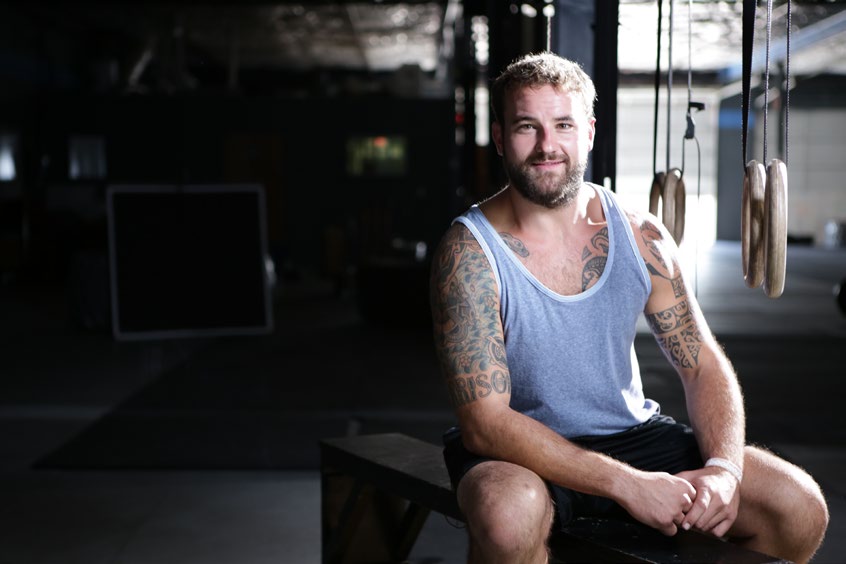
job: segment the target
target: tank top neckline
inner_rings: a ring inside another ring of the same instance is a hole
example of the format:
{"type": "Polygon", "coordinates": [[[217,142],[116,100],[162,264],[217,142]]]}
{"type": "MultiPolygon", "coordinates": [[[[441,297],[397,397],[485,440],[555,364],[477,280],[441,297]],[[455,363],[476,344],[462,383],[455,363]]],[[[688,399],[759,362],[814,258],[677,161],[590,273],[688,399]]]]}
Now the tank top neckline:
{"type": "Polygon", "coordinates": [[[477,203],[472,207],[480,218],[483,227],[494,236],[495,243],[500,248],[511,263],[539,290],[554,300],[562,302],[573,302],[588,299],[600,291],[610,276],[614,261],[616,245],[614,240],[615,232],[615,226],[609,211],[608,196],[602,187],[591,183],[587,183],[598,194],[608,230],[609,248],[607,260],[601,276],[597,282],[587,290],[571,295],[565,295],[554,291],[541,282],[519,259],[512,250],[505,242],[487,218],[477,203]]]}

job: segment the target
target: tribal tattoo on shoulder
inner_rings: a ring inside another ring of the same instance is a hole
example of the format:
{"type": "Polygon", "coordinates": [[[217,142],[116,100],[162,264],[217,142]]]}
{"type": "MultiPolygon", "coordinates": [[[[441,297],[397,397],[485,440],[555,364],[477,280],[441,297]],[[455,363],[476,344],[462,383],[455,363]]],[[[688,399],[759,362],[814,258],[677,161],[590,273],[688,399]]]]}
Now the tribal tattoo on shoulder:
{"type": "Polygon", "coordinates": [[[677,274],[672,277],[669,275],[670,271],[656,241],[661,240],[661,233],[655,226],[650,223],[644,223],[641,227],[642,239],[650,254],[650,258],[644,257],[647,269],[651,276],[658,277],[668,280],[671,283],[675,297],[680,298],[686,294],[683,280],[679,268],[674,269],[677,274]],[[656,264],[651,263],[653,259],[656,264]]]}
{"type": "Polygon", "coordinates": [[[651,255],[663,270],[668,272],[668,269],[661,252],[656,241],[663,239],[660,230],[655,226],[648,222],[644,222],[641,226],[640,231],[644,242],[651,255]]]}
{"type": "Polygon", "coordinates": [[[430,294],[435,346],[450,398],[454,406],[459,407],[494,394],[510,394],[511,386],[498,310],[496,282],[487,259],[472,235],[464,229],[456,229],[449,232],[441,244],[433,264],[430,282],[430,294]]]}
{"type": "Polygon", "coordinates": [[[584,264],[582,275],[582,292],[591,287],[601,276],[605,268],[609,251],[609,235],[607,227],[602,227],[591,239],[590,244],[585,246],[582,252],[582,260],[584,264]]]}

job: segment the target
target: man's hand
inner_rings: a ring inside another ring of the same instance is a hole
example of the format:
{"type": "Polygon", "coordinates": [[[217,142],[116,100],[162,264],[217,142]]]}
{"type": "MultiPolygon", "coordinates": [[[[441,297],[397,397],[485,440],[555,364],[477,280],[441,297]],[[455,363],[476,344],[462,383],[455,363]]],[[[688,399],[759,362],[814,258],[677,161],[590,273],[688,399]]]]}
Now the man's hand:
{"type": "Polygon", "coordinates": [[[710,467],[697,470],[680,473],[676,476],[690,482],[696,491],[693,506],[689,509],[680,525],[686,530],[691,528],[720,537],[724,536],[729,530],[737,517],[740,498],[739,491],[739,484],[736,478],[727,471],[716,467],[710,467]]]}
{"type": "Polygon", "coordinates": [[[689,481],[681,477],[659,472],[640,472],[634,485],[619,502],[634,518],[668,536],[672,536],[676,534],[680,525],[684,522],[686,513],[690,510],[697,495],[696,489],[689,481]]]}

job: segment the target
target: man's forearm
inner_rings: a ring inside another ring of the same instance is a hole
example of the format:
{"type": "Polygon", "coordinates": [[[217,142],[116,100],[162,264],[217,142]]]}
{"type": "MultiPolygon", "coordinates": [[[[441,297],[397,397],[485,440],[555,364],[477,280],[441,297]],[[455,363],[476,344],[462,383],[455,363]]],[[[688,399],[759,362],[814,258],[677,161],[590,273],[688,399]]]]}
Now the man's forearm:
{"type": "Polygon", "coordinates": [[[734,372],[728,360],[720,350],[710,349],[707,357],[699,368],[697,374],[684,380],[688,412],[704,460],[714,457],[726,459],[742,470],[745,441],[745,415],[741,390],[734,372]]]}
{"type": "Polygon", "coordinates": [[[496,411],[470,418],[461,417],[462,436],[466,447],[476,454],[517,464],[533,471],[547,481],[584,493],[606,497],[619,501],[622,495],[630,486],[637,471],[625,464],[600,453],[584,449],[553,431],[541,423],[502,405],[496,411]]]}
{"type": "Polygon", "coordinates": [[[489,412],[485,418],[465,421],[462,428],[468,430],[465,446],[478,454],[514,463],[532,470],[545,480],[576,491],[609,498],[617,502],[636,519],[668,535],[674,534],[686,511],[690,508],[696,491],[688,481],[680,477],[660,472],[643,472],[600,453],[584,449],[560,436],[549,428],[504,406],[501,410],[489,412]]]}

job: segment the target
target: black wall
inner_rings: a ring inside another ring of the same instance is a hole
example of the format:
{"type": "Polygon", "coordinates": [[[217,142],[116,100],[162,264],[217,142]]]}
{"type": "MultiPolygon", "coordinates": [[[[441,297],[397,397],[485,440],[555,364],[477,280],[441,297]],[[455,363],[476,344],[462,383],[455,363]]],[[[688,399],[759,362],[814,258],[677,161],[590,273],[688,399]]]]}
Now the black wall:
{"type": "Polygon", "coordinates": [[[325,259],[327,227],[336,225],[347,235],[365,240],[368,252],[377,252],[395,236],[434,243],[450,217],[449,198],[453,182],[454,152],[453,101],[387,98],[317,98],[297,99],[203,95],[155,96],[111,96],[55,94],[37,99],[13,101],[27,117],[22,123],[36,125],[19,131],[27,140],[25,152],[41,156],[24,160],[29,166],[23,175],[38,249],[53,246],[51,225],[58,191],[89,191],[94,184],[99,195],[90,201],[91,210],[78,209],[79,222],[89,222],[104,213],[102,194],[106,184],[148,183],[184,184],[261,182],[267,189],[269,231],[272,246],[297,265],[319,268],[325,259]],[[407,139],[408,173],[400,177],[352,177],[346,174],[346,139],[358,135],[401,135],[407,139]],[[108,177],[97,181],[71,181],[68,177],[68,138],[74,134],[99,135],[105,139],[108,177]]]}

